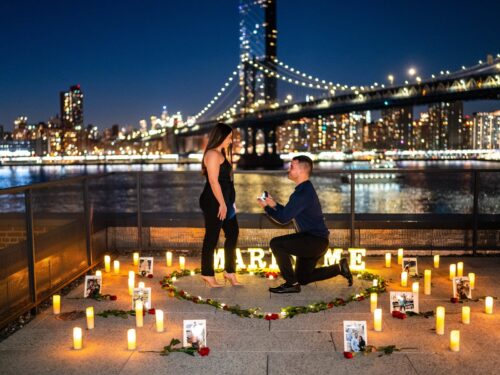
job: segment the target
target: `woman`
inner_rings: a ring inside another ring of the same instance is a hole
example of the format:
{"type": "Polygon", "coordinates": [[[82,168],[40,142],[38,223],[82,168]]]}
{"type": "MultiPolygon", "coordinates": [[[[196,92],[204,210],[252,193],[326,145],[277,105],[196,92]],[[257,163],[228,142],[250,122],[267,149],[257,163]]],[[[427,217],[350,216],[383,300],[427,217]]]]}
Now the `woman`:
{"type": "Polygon", "coordinates": [[[231,160],[232,128],[228,125],[219,122],[210,132],[207,146],[202,159],[202,170],[206,178],[206,183],[200,198],[200,206],[203,212],[205,221],[205,233],[202,251],[202,265],[201,278],[211,287],[221,287],[214,277],[214,251],[217,245],[221,228],[223,229],[226,238],[224,243],[225,265],[224,279],[230,282],[233,286],[241,284],[237,281],[235,273],[236,259],[235,253],[239,230],[234,203],[235,203],[235,191],[234,187],[231,160]]]}

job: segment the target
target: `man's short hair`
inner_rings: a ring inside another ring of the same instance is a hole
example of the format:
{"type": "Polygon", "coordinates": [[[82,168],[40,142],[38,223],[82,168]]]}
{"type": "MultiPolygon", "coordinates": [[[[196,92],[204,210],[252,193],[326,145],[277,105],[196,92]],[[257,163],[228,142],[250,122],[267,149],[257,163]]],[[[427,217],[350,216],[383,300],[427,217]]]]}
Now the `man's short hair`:
{"type": "Polygon", "coordinates": [[[313,163],[311,159],[307,156],[305,155],[299,155],[292,158],[294,159],[291,160],[297,160],[299,164],[306,168],[309,177],[312,173],[313,169],[313,163]]]}

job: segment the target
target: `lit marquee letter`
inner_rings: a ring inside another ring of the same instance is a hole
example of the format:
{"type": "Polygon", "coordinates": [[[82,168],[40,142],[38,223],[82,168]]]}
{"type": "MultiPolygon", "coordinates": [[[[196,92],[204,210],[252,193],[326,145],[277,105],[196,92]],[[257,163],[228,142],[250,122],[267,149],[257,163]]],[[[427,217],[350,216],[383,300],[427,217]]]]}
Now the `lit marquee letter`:
{"type": "Polygon", "coordinates": [[[327,250],[327,252],[324,257],[324,266],[328,266],[332,265],[337,264],[339,263],[342,255],[343,249],[339,248],[336,248],[332,250],[330,249],[327,250]]]}
{"type": "Polygon", "coordinates": [[[260,248],[249,248],[248,251],[250,254],[250,265],[249,263],[250,268],[260,268],[262,269],[266,267],[266,263],[263,259],[265,255],[264,249],[260,248]]]}
{"type": "Polygon", "coordinates": [[[224,254],[224,249],[222,248],[218,248],[220,249],[214,250],[214,269],[223,269],[225,268],[224,259],[225,259],[224,254]]]}
{"type": "Polygon", "coordinates": [[[363,257],[366,256],[366,249],[364,248],[349,248],[348,250],[350,254],[350,266],[349,266],[351,270],[360,271],[365,269],[365,262],[363,261],[363,257]]]}

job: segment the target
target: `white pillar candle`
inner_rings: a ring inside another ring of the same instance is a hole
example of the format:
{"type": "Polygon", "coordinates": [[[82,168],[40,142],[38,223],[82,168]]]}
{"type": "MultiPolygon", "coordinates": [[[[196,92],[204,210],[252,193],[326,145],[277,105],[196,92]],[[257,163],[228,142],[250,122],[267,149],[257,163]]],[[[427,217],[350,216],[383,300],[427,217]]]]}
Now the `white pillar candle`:
{"type": "Polygon", "coordinates": [[[129,274],[129,279],[131,279],[135,280],[135,272],[131,270],[130,272],[129,270],[128,276],[129,274]]]}
{"type": "Polygon", "coordinates": [[[377,307],[378,298],[377,293],[371,293],[370,296],[370,312],[372,312],[373,313],[377,307]]]}
{"type": "Polygon", "coordinates": [[[419,292],[419,282],[413,282],[412,285],[412,291],[414,294],[418,294],[419,292]]]}
{"type": "Polygon", "coordinates": [[[434,255],[434,268],[437,268],[435,269],[439,268],[440,262],[440,255],[434,255]]]}
{"type": "Polygon", "coordinates": [[[158,310],[158,308],[155,312],[156,322],[156,328],[157,332],[163,332],[164,330],[164,314],[162,310],[158,310]]]}
{"type": "Polygon", "coordinates": [[[133,296],[133,290],[135,286],[135,279],[131,278],[129,278],[128,281],[128,287],[129,295],[133,296]]]}
{"type": "Polygon", "coordinates": [[[490,296],[489,296],[485,298],[485,313],[488,314],[492,314],[493,312],[493,298],[490,296]]]}
{"type": "Polygon", "coordinates": [[[101,270],[97,270],[95,273],[95,276],[100,277],[101,277],[102,280],[102,272],[101,270]]]}
{"type": "Polygon", "coordinates": [[[133,265],[136,266],[139,264],[139,254],[138,252],[134,252],[133,255],[133,265]]]}
{"type": "Polygon", "coordinates": [[[373,287],[377,287],[378,285],[378,279],[373,279],[372,283],[373,287]]]}
{"type": "Polygon", "coordinates": [[[391,266],[391,253],[386,253],[385,256],[385,266],[386,268],[390,268],[391,266]]]}
{"type": "Polygon", "coordinates": [[[458,352],[460,349],[460,331],[456,330],[452,330],[450,333],[450,350],[454,352],[458,352]]]}
{"type": "Polygon", "coordinates": [[[88,330],[94,329],[94,308],[92,307],[87,307],[86,309],[87,327],[88,330]]]}
{"type": "Polygon", "coordinates": [[[378,308],[374,310],[374,329],[377,333],[378,332],[382,331],[382,309],[378,308]]]}
{"type": "Polygon", "coordinates": [[[75,350],[79,350],[82,349],[82,329],[79,327],[74,327],[73,330],[73,347],[75,350]]]}
{"type": "Polygon", "coordinates": [[[185,268],[185,258],[184,256],[180,256],[179,259],[179,265],[181,270],[184,270],[185,268]]]}
{"type": "Polygon", "coordinates": [[[142,301],[136,301],[135,307],[136,321],[136,327],[143,327],[143,305],[142,301]]]}
{"type": "Polygon", "coordinates": [[[134,329],[129,329],[127,332],[128,350],[135,350],[136,348],[136,330],[134,329]]]}
{"type": "Polygon", "coordinates": [[[456,277],[456,264],[450,264],[449,273],[449,279],[452,280],[453,280],[454,277],[456,277]]]}
{"type": "Polygon", "coordinates": [[[462,277],[463,275],[464,263],[462,262],[458,262],[457,265],[457,275],[458,277],[462,277]]]}
{"type": "Polygon", "coordinates": [[[463,306],[462,309],[462,323],[465,324],[470,324],[470,311],[471,311],[469,306],[463,306]]]}
{"type": "Polygon", "coordinates": [[[120,262],[118,260],[114,260],[113,264],[114,274],[119,274],[120,272],[120,262]]]}
{"type": "Polygon", "coordinates": [[[104,259],[105,265],[105,272],[110,272],[111,262],[111,257],[109,255],[105,255],[104,259]]]}
{"type": "Polygon", "coordinates": [[[168,251],[166,253],[166,264],[168,267],[172,266],[172,252],[168,251]]]}
{"type": "Polygon", "coordinates": [[[436,310],[436,333],[439,335],[444,335],[445,317],[445,308],[441,306],[438,306],[436,310]]]}
{"type": "Polygon", "coordinates": [[[431,295],[431,270],[425,270],[424,273],[424,294],[427,295],[431,295]]]}
{"type": "Polygon", "coordinates": [[[193,276],[195,275],[195,271],[193,269],[191,272],[190,270],[190,275],[193,276]]]}
{"type": "Polygon", "coordinates": [[[60,314],[61,310],[61,296],[59,295],[53,295],[52,299],[53,301],[53,313],[56,315],[60,314]]]}
{"type": "Polygon", "coordinates": [[[468,274],[470,285],[471,290],[473,290],[475,287],[476,276],[475,273],[470,273],[468,274]]]}
{"type": "Polygon", "coordinates": [[[145,288],[145,283],[141,281],[141,282],[138,283],[138,288],[143,289],[145,288]]]}
{"type": "Polygon", "coordinates": [[[401,274],[401,286],[403,287],[407,287],[408,273],[407,271],[403,271],[401,274]]]}
{"type": "Polygon", "coordinates": [[[403,259],[403,248],[399,248],[398,250],[397,257],[397,261],[398,265],[402,265],[403,259]]]}

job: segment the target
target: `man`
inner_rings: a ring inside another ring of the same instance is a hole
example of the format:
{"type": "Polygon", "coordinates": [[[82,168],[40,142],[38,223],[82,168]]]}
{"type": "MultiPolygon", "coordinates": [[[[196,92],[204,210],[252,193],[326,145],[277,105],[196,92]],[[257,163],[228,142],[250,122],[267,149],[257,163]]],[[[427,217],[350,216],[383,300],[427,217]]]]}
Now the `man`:
{"type": "Polygon", "coordinates": [[[270,246],[286,283],[274,288],[269,288],[270,292],[277,293],[297,293],[301,291],[301,285],[334,277],[340,274],[348,280],[349,287],[354,282],[346,259],[342,258],[339,264],[326,267],[316,268],[317,261],[326,253],[329,243],[329,232],[326,226],[317,194],[312,184],[309,180],[313,167],[312,161],[308,156],[295,156],[290,164],[287,177],[296,184],[295,190],[289,199],[288,203],[284,206],[275,202],[273,198],[269,196],[265,199],[258,199],[258,203],[272,219],[283,225],[293,220],[296,228],[297,233],[276,237],[271,240],[270,246]],[[296,256],[296,267],[294,272],[292,265],[292,255],[296,256]]]}

